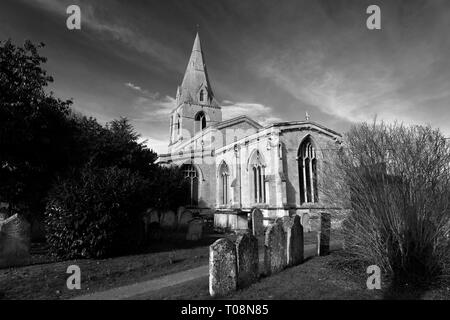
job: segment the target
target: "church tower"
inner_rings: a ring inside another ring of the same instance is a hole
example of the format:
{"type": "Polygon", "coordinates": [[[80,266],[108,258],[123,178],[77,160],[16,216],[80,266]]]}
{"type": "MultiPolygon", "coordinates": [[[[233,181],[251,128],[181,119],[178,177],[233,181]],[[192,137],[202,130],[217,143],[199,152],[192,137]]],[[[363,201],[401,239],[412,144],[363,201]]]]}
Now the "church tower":
{"type": "Polygon", "coordinates": [[[221,108],[215,98],[210,84],[198,33],[197,31],[192,51],[181,85],[177,87],[176,104],[175,108],[170,115],[170,135],[169,150],[174,148],[178,144],[192,137],[199,132],[216,123],[222,121],[222,115],[221,108]]]}

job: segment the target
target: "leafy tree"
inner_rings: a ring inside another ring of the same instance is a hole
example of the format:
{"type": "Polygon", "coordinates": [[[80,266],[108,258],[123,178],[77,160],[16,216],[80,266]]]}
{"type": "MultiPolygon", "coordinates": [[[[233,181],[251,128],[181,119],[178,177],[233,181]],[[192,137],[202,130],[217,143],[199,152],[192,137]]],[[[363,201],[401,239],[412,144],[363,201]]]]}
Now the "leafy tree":
{"type": "Polygon", "coordinates": [[[155,164],[157,154],[138,141],[139,136],[126,118],[112,121],[103,126],[94,119],[73,112],[70,107],[72,102],[55,98],[52,92],[47,93],[45,89],[53,80],[41,66],[47,61],[37,52],[44,44],[36,46],[28,41],[21,47],[13,45],[9,40],[0,45],[0,201],[9,202],[11,210],[18,211],[19,207],[39,218],[41,213],[45,211],[47,236],[52,252],[61,257],[100,257],[127,251],[139,242],[139,225],[141,213],[147,208],[174,209],[185,202],[187,191],[185,183],[179,168],[163,168],[155,164]]]}
{"type": "Polygon", "coordinates": [[[9,41],[0,42],[0,188],[0,200],[10,203],[10,209],[19,204],[24,204],[33,211],[38,211],[42,206],[42,201],[56,174],[66,167],[71,154],[67,142],[71,134],[67,124],[67,116],[70,110],[71,101],[64,101],[54,97],[52,93],[47,93],[45,89],[53,80],[41,66],[47,59],[38,54],[38,49],[44,47],[43,43],[37,46],[28,41],[21,47],[16,46],[9,41]]]}
{"type": "Polygon", "coordinates": [[[176,210],[179,206],[186,205],[189,201],[189,185],[182,171],[179,167],[159,167],[149,179],[149,187],[151,191],[149,194],[149,207],[155,208],[161,210],[176,210]]]}
{"type": "Polygon", "coordinates": [[[146,204],[145,197],[147,189],[147,183],[139,174],[133,173],[128,169],[115,167],[97,168],[89,165],[58,181],[51,190],[46,211],[46,218],[47,240],[50,246],[51,253],[59,257],[68,259],[75,258],[98,258],[138,251],[141,242],[143,230],[141,216],[146,204]]]}
{"type": "Polygon", "coordinates": [[[135,131],[127,119],[123,118],[109,122],[104,126],[100,125],[95,119],[75,114],[71,114],[71,124],[73,128],[73,144],[72,149],[77,151],[72,160],[72,166],[81,166],[87,162],[92,166],[103,168],[112,166],[116,166],[120,168],[127,168],[134,172],[137,172],[147,177],[155,170],[156,166],[154,163],[157,159],[157,155],[143,144],[138,142],[139,135],[135,131]]]}

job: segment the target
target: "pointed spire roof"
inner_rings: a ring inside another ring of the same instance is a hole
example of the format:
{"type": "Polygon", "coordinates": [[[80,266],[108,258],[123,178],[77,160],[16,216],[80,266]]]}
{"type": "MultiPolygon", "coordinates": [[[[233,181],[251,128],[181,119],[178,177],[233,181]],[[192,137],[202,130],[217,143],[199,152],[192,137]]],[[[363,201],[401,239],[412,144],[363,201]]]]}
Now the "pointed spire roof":
{"type": "Polygon", "coordinates": [[[202,104],[211,104],[215,103],[214,97],[209,80],[203,53],[201,47],[199,33],[197,32],[194,42],[191,55],[187,66],[181,86],[180,85],[177,99],[179,104],[185,102],[197,103],[200,104],[199,97],[199,91],[203,88],[207,90],[209,99],[206,101],[200,103],[202,104]]]}

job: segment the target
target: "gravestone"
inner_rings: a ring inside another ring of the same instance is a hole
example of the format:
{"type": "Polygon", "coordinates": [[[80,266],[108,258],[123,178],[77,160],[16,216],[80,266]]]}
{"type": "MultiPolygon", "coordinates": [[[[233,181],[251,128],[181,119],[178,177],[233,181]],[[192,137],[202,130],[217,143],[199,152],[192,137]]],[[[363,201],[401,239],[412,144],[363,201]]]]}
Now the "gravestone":
{"type": "Polygon", "coordinates": [[[252,210],[251,215],[252,231],[253,235],[257,237],[262,235],[264,234],[264,230],[263,215],[260,209],[256,208],[252,210]]]}
{"type": "Polygon", "coordinates": [[[277,223],[284,224],[285,222],[290,220],[290,217],[288,216],[280,216],[282,217],[277,217],[274,222],[275,223],[277,223]]]}
{"type": "Polygon", "coordinates": [[[222,237],[211,245],[209,250],[209,292],[212,297],[222,297],[237,289],[237,266],[236,249],[234,243],[228,239],[222,237]]]}
{"type": "Polygon", "coordinates": [[[255,282],[258,278],[258,267],[259,263],[258,250],[258,242],[256,237],[251,234],[247,232],[238,236],[236,243],[237,269],[237,285],[240,289],[248,286],[255,282]]]}
{"type": "Polygon", "coordinates": [[[193,241],[197,241],[201,239],[202,238],[203,230],[203,221],[200,219],[194,219],[189,222],[186,236],[186,240],[193,241]]]}
{"type": "Polygon", "coordinates": [[[144,225],[144,231],[146,238],[148,235],[148,228],[151,222],[150,223],[151,213],[152,209],[148,209],[144,214],[143,212],[142,218],[144,225]]]}
{"type": "Polygon", "coordinates": [[[176,227],[176,216],[174,212],[169,210],[162,215],[160,224],[162,228],[173,229],[176,227]]]}
{"type": "Polygon", "coordinates": [[[153,223],[155,222],[159,224],[160,222],[159,212],[156,210],[151,210],[150,213],[150,218],[149,223],[153,223]]]}
{"type": "Polygon", "coordinates": [[[147,239],[158,241],[162,239],[163,230],[161,228],[160,224],[157,222],[154,222],[150,223],[147,229],[147,239]]]}
{"type": "Polygon", "coordinates": [[[264,252],[264,259],[265,271],[267,275],[278,272],[282,270],[286,267],[287,262],[286,247],[286,234],[284,231],[281,221],[277,222],[268,226],[265,233],[264,252]]]}
{"type": "Polygon", "coordinates": [[[286,234],[286,242],[287,264],[289,266],[294,266],[300,264],[303,260],[304,251],[303,234],[303,228],[300,222],[300,218],[297,214],[293,216],[283,220],[283,227],[286,234]]]}
{"type": "Polygon", "coordinates": [[[186,211],[185,207],[181,206],[179,208],[178,206],[177,213],[178,221],[179,221],[181,214],[185,211],[186,211]]]}
{"type": "Polygon", "coordinates": [[[331,218],[330,214],[326,212],[322,212],[320,215],[320,232],[318,232],[318,255],[323,256],[329,254],[330,248],[330,244],[331,222],[331,218]]]}
{"type": "Polygon", "coordinates": [[[182,228],[187,228],[190,221],[193,220],[193,214],[191,211],[187,210],[184,210],[186,211],[180,213],[178,223],[178,227],[184,229],[182,228]]]}
{"type": "Polygon", "coordinates": [[[311,232],[311,230],[310,215],[308,213],[304,213],[302,216],[301,223],[305,232],[311,232]]]}
{"type": "Polygon", "coordinates": [[[18,266],[29,264],[31,259],[29,251],[30,249],[30,224],[21,216],[16,214],[0,222],[0,268],[18,266]]]}

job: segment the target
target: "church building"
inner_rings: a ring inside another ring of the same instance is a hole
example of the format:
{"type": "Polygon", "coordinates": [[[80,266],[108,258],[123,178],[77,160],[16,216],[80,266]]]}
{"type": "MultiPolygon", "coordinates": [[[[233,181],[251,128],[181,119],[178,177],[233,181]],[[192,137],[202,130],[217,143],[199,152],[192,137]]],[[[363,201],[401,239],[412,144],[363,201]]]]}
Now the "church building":
{"type": "Polygon", "coordinates": [[[169,119],[170,140],[167,154],[161,154],[158,160],[160,164],[181,166],[190,185],[190,202],[185,206],[202,213],[224,214],[221,224],[235,229],[239,227],[230,218],[258,207],[267,221],[286,215],[300,214],[303,223],[327,208],[321,178],[325,164],[324,155],[325,150],[335,149],[340,146],[342,139],[340,134],[317,123],[310,121],[308,116],[303,120],[273,123],[264,127],[248,115],[243,115],[230,119],[222,119],[222,108],[215,98],[207,70],[199,36],[197,32],[190,58],[181,85],[177,88],[176,103],[169,119]]]}

